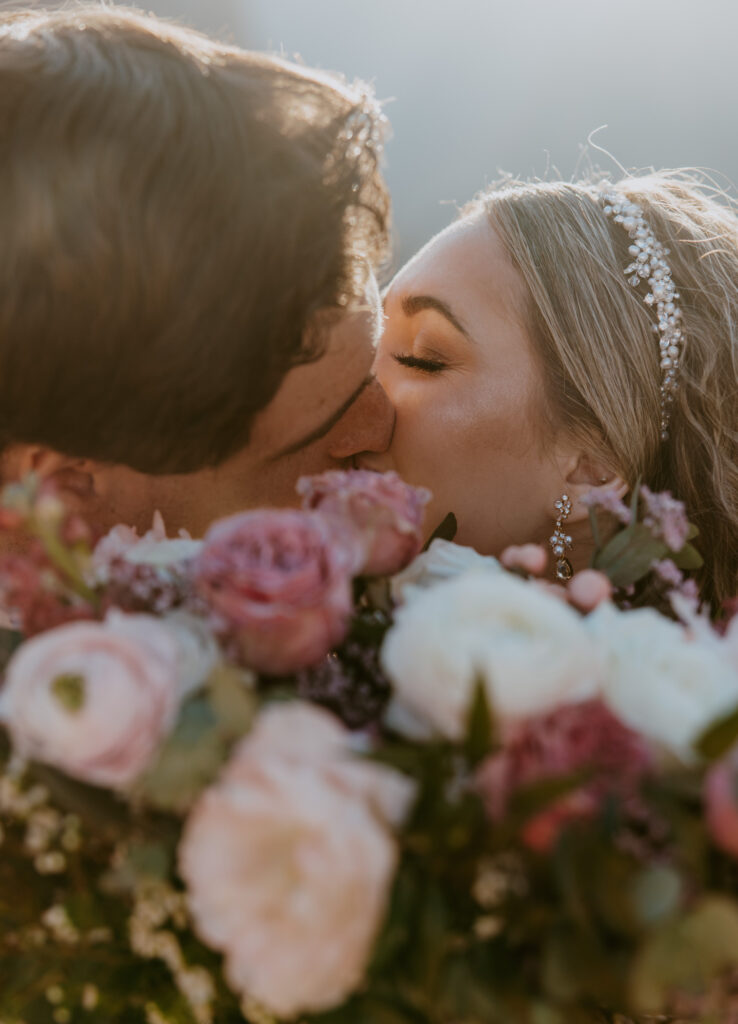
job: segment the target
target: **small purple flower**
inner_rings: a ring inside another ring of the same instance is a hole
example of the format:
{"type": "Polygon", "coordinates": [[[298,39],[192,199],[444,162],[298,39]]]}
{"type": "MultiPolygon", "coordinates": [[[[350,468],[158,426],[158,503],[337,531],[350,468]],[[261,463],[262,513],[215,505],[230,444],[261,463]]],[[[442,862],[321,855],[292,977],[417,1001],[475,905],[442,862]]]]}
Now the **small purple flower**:
{"type": "Polygon", "coordinates": [[[623,502],[617,492],[613,489],[602,491],[592,491],[586,494],[581,498],[581,502],[587,507],[601,510],[610,514],[625,526],[631,521],[631,513],[629,509],[623,502]]]}
{"type": "Polygon", "coordinates": [[[669,549],[675,552],[681,551],[688,539],[689,525],[684,504],[676,499],[667,491],[656,494],[643,484],[640,492],[644,502],[646,511],[643,522],[653,533],[655,537],[663,539],[669,549]]]}
{"type": "Polygon", "coordinates": [[[657,560],[652,563],[651,568],[655,575],[663,582],[674,588],[680,588],[684,581],[684,577],[682,573],[671,559],[667,559],[657,560]]]}
{"type": "Polygon", "coordinates": [[[330,654],[319,664],[298,674],[297,681],[298,696],[331,710],[351,729],[366,728],[379,720],[391,694],[391,687],[380,666],[378,648],[364,646],[354,641],[348,641],[336,652],[330,654]]]}

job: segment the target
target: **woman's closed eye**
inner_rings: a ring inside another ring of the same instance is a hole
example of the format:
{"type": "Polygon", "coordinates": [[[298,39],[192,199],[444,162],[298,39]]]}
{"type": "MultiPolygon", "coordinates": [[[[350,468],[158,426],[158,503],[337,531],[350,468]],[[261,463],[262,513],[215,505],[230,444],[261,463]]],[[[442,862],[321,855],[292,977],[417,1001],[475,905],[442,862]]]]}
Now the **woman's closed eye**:
{"type": "Polygon", "coordinates": [[[403,366],[425,373],[432,374],[438,373],[445,369],[447,364],[439,359],[435,359],[419,357],[409,354],[403,354],[399,353],[392,356],[395,361],[403,366]]]}

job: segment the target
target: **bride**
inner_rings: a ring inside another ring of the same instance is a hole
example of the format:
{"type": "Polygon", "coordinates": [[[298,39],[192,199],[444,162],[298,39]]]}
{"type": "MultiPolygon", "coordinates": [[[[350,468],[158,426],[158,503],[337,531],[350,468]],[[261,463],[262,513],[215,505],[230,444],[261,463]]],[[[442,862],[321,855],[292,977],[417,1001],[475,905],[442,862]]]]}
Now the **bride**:
{"type": "Polygon", "coordinates": [[[532,541],[548,544],[560,513],[554,506],[566,494],[564,530],[571,542],[565,552],[575,570],[586,566],[593,550],[584,495],[595,489],[626,497],[637,481],[681,499],[701,533],[698,542],[705,563],[698,580],[703,597],[716,606],[736,593],[738,577],[738,216],[691,175],[677,171],[626,179],[616,184],[507,182],[482,194],[400,271],[385,296],[386,323],[374,368],[396,411],[396,426],[390,450],[358,460],[367,468],[396,471],[407,480],[434,492],[427,522],[435,524],[452,511],[458,519],[457,542],[497,555],[507,546],[532,541]]]}

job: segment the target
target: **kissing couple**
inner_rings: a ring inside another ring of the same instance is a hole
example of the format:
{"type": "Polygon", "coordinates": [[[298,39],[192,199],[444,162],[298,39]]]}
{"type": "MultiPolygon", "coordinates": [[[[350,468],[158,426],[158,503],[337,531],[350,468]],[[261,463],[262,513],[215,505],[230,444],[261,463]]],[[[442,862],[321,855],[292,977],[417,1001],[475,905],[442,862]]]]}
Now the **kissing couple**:
{"type": "Polygon", "coordinates": [[[158,509],[171,529],[202,534],[213,520],[249,507],[294,504],[297,478],[337,467],[389,471],[430,490],[428,532],[454,512],[459,543],[491,555],[524,542],[547,544],[566,494],[565,553],[575,569],[587,566],[592,549],[585,496],[591,491],[624,499],[639,481],[681,499],[700,533],[699,593],[714,608],[735,594],[738,580],[738,216],[728,199],[686,172],[651,173],[618,181],[507,182],[484,192],[398,272],[380,303],[376,276],[389,255],[390,202],[380,169],[385,119],[367,88],[275,58],[244,51],[126,9],[86,5],[58,9],[0,15],[0,470],[5,484],[32,472],[53,480],[71,504],[103,528],[123,522],[145,530],[158,509]]]}

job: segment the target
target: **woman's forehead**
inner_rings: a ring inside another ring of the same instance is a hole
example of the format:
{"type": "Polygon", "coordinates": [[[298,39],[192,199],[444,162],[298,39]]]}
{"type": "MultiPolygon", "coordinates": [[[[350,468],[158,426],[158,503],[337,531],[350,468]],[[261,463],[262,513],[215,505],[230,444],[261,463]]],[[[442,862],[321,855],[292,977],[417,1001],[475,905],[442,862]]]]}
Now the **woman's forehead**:
{"type": "Polygon", "coordinates": [[[485,213],[481,212],[459,220],[431,239],[398,273],[389,286],[385,299],[400,299],[413,294],[431,295],[444,301],[455,308],[468,307],[469,314],[483,315],[485,310],[518,318],[524,305],[525,291],[521,276],[513,265],[497,233],[485,213]]]}

